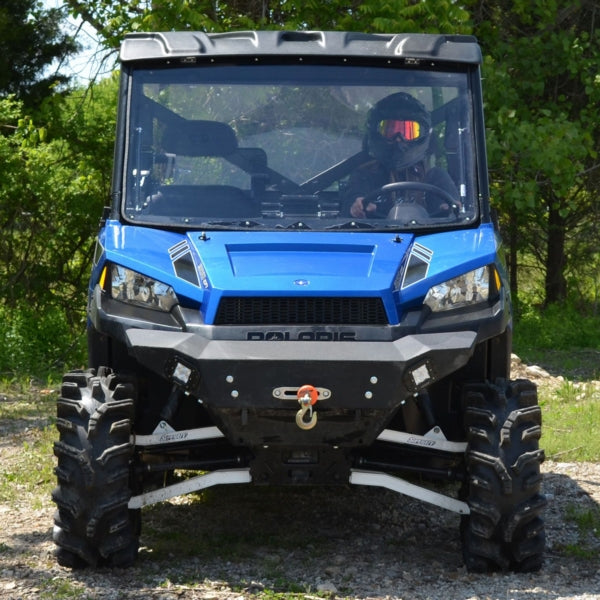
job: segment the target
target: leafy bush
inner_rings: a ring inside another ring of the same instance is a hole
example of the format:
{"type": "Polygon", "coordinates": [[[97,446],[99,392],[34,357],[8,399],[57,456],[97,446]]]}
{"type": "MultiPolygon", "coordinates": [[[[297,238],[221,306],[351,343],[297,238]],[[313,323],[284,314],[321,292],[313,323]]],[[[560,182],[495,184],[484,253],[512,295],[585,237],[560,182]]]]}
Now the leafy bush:
{"type": "Polygon", "coordinates": [[[589,314],[569,304],[553,304],[542,310],[531,305],[520,304],[520,313],[515,325],[514,344],[516,348],[544,350],[568,350],[572,348],[585,348],[600,349],[600,316],[589,314]]]}
{"type": "Polygon", "coordinates": [[[0,163],[4,169],[0,178],[0,221],[3,225],[0,240],[0,340],[0,377],[43,377],[62,370],[64,365],[77,366],[84,363],[84,316],[87,284],[99,218],[110,194],[110,178],[115,125],[114,120],[118,77],[114,75],[89,88],[53,95],[33,117],[26,113],[22,103],[12,98],[0,98],[0,163]]]}
{"type": "Polygon", "coordinates": [[[57,307],[50,307],[41,313],[29,307],[21,308],[16,311],[0,304],[0,339],[4,340],[0,347],[0,376],[8,379],[25,375],[43,380],[50,374],[64,370],[65,366],[85,365],[85,338],[83,334],[84,326],[80,325],[81,335],[73,331],[73,326],[68,322],[64,311],[57,307]]]}

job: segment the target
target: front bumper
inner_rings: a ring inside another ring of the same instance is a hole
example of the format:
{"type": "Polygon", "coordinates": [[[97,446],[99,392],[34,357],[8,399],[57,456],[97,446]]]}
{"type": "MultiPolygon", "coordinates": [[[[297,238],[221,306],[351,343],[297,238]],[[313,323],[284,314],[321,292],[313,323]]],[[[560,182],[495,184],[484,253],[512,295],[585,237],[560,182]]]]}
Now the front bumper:
{"type": "Polygon", "coordinates": [[[232,444],[257,448],[269,445],[357,447],[370,445],[405,399],[464,366],[473,355],[477,335],[471,331],[409,335],[394,341],[378,342],[263,342],[208,339],[196,333],[153,330],[127,329],[126,334],[130,353],[139,363],[169,379],[176,380],[181,372],[186,372],[185,385],[190,394],[199,399],[214,421],[232,444]],[[319,398],[311,408],[318,418],[314,427],[307,429],[299,428],[296,419],[299,408],[297,390],[307,384],[319,389],[319,398]]]}

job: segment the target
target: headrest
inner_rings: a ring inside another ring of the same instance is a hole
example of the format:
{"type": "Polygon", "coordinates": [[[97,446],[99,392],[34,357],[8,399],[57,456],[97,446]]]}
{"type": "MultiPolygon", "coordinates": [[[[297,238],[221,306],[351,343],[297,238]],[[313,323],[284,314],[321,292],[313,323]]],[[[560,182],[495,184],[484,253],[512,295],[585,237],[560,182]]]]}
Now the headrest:
{"type": "Polygon", "coordinates": [[[237,141],[235,133],[229,125],[217,121],[197,120],[195,121],[184,121],[168,128],[165,132],[163,139],[163,148],[165,152],[188,156],[226,156],[234,152],[237,148],[237,141]]]}

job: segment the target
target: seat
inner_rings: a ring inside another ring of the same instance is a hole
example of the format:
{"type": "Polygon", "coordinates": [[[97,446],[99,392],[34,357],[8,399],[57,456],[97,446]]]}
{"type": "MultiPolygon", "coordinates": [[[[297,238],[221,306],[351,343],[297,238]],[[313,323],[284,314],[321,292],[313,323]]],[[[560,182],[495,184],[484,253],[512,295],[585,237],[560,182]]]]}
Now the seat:
{"type": "Polygon", "coordinates": [[[256,205],[246,192],[233,186],[219,185],[167,185],[161,187],[148,203],[148,212],[154,215],[208,219],[248,218],[258,215],[256,205]]]}
{"type": "MultiPolygon", "coordinates": [[[[250,192],[231,185],[162,184],[148,199],[147,208],[148,213],[165,216],[211,219],[248,218],[256,215],[258,210],[250,192]]],[[[235,133],[229,125],[221,122],[205,120],[188,121],[182,120],[169,125],[162,138],[162,149],[174,157],[186,157],[227,158],[238,154],[238,145],[235,133]]]]}
{"type": "Polygon", "coordinates": [[[186,156],[203,156],[212,157],[217,156],[226,157],[236,151],[238,147],[235,131],[228,125],[222,122],[205,120],[181,120],[168,126],[162,138],[162,144],[164,151],[186,156]]]}

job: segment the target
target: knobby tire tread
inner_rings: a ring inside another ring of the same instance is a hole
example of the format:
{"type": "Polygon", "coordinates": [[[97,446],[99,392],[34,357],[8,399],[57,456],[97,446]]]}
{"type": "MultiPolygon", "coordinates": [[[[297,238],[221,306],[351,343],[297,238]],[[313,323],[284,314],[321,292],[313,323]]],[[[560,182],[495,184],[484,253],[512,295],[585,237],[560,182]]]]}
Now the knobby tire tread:
{"type": "Polygon", "coordinates": [[[58,484],[52,495],[57,506],[53,536],[57,548],[56,554],[59,564],[72,568],[82,568],[86,566],[100,566],[123,567],[130,566],[136,560],[139,544],[138,511],[128,510],[128,502],[131,496],[130,471],[134,449],[131,438],[136,390],[133,380],[112,373],[109,369],[101,368],[97,374],[92,370],[74,372],[65,375],[57,405],[57,426],[59,437],[53,448],[58,461],[55,471],[58,484]]]}
{"type": "Polygon", "coordinates": [[[544,453],[538,446],[541,430],[541,411],[537,402],[537,391],[534,384],[525,380],[499,380],[494,384],[488,383],[470,384],[465,391],[465,425],[468,443],[466,458],[468,478],[463,494],[467,499],[471,514],[462,518],[461,531],[465,564],[470,571],[481,572],[508,570],[523,572],[537,571],[542,566],[545,538],[542,516],[546,500],[540,492],[541,484],[540,464],[544,461],[544,453]]]}

